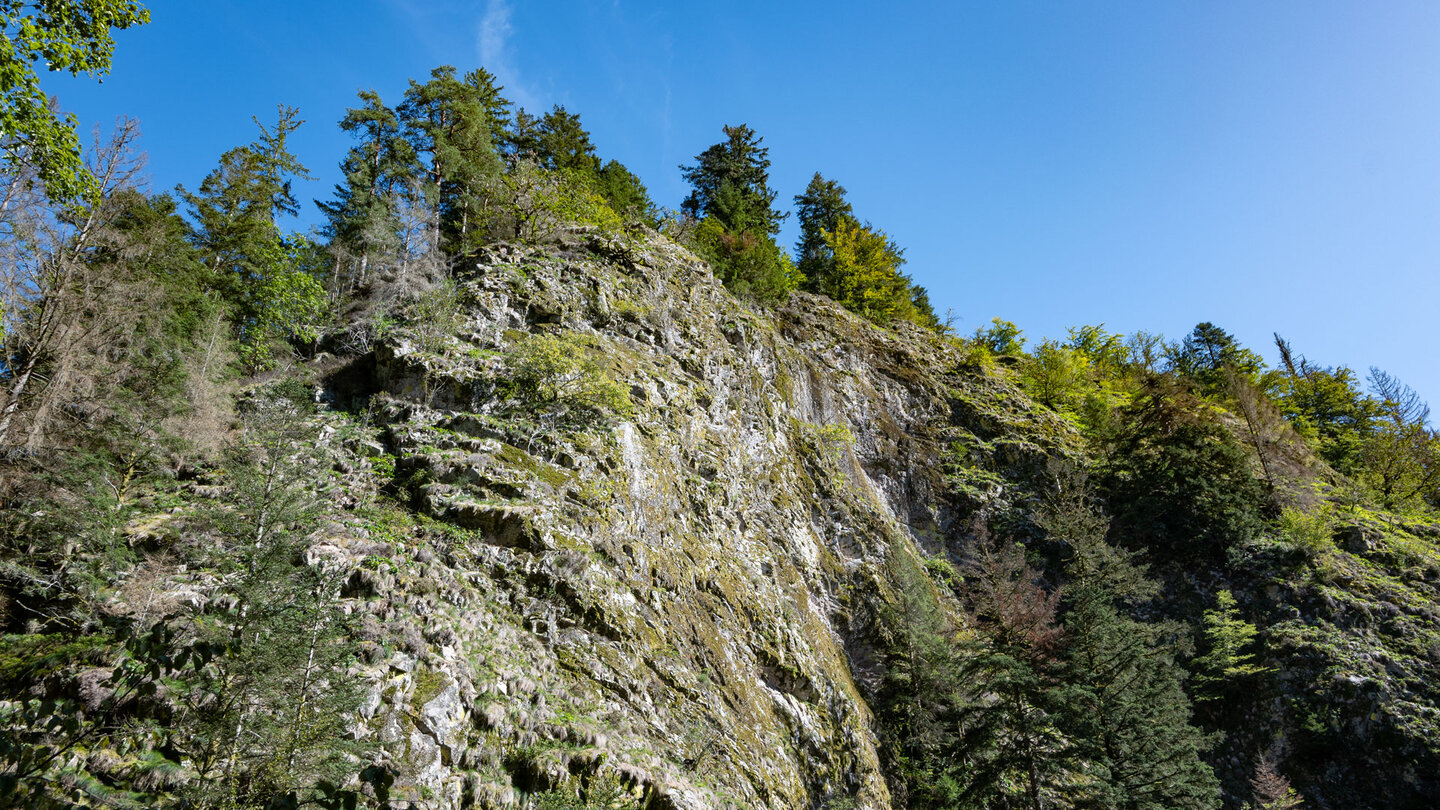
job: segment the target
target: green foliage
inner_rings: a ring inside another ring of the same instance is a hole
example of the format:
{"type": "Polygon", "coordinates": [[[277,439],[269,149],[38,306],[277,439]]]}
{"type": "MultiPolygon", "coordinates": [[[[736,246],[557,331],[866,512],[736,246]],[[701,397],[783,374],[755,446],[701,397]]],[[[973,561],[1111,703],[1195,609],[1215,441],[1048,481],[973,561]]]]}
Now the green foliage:
{"type": "Polygon", "coordinates": [[[835,300],[847,308],[881,325],[896,319],[920,321],[912,299],[912,289],[909,280],[899,269],[903,262],[903,251],[883,232],[864,226],[852,219],[842,218],[835,230],[822,232],[824,243],[830,252],[833,293],[835,300]]]}
{"type": "Polygon", "coordinates": [[[697,165],[680,168],[693,190],[681,206],[686,215],[701,221],[694,240],[701,254],[713,264],[717,276],[733,292],[767,302],[782,301],[803,282],[803,277],[773,239],[785,217],[772,208],[777,193],[768,187],[769,151],[761,145],[761,138],[746,125],[723,127],[728,140],[715,144],[696,157],[697,165]]]}
{"type": "Polygon", "coordinates": [[[622,218],[641,221],[652,226],[656,225],[655,207],[640,179],[619,162],[611,160],[602,164],[578,116],[558,105],[538,120],[521,109],[517,111],[512,129],[506,137],[513,165],[532,164],[547,172],[558,172],[586,196],[598,195],[598,202],[622,218]]]}
{"type": "Polygon", "coordinates": [[[742,231],[738,233],[727,231],[719,218],[705,218],[696,229],[694,240],[699,252],[711,262],[717,275],[725,286],[737,294],[768,303],[784,302],[791,292],[801,286],[803,279],[791,261],[768,235],[742,231]]]}
{"type": "Polygon", "coordinates": [[[582,785],[570,783],[542,793],[535,797],[535,810],[640,810],[644,805],[643,800],[625,787],[614,771],[603,771],[582,785]]]}
{"type": "Polygon", "coordinates": [[[1347,475],[1356,475],[1362,471],[1361,452],[1366,439],[1373,431],[1373,421],[1380,415],[1381,407],[1361,391],[1353,371],[1345,367],[1330,368],[1313,365],[1303,357],[1295,358],[1289,345],[1276,335],[1284,374],[1278,382],[1276,402],[1281,412],[1299,433],[1315,440],[1320,456],[1336,470],[1347,475]]]}
{"type": "Polygon", "coordinates": [[[952,755],[966,764],[958,782],[963,786],[959,798],[968,806],[1014,806],[1032,808],[1055,806],[1083,774],[1074,742],[1057,723],[1065,694],[1054,680],[1055,654],[1062,638],[1055,616],[1061,593],[1043,589],[1040,572],[1027,563],[1022,545],[982,536],[973,546],[966,561],[961,593],[980,633],[960,647],[965,652],[958,662],[959,675],[967,687],[961,694],[958,716],[960,733],[952,755]]]}
{"type": "Polygon", "coordinates": [[[206,177],[196,193],[182,192],[195,221],[192,239],[212,273],[210,280],[230,306],[243,363],[251,373],[269,368],[276,362],[276,346],[284,341],[313,342],[318,336],[318,326],[325,308],[325,293],[317,278],[327,263],[316,245],[300,234],[284,235],[275,220],[281,215],[293,215],[299,208],[291,190],[292,177],[308,178],[307,170],[287,148],[288,137],[302,124],[294,108],[281,107],[276,125],[272,129],[259,124],[262,133],[257,141],[225,152],[217,169],[206,177]]]}
{"type": "Polygon", "coordinates": [[[1089,381],[1090,364],[1087,355],[1047,339],[1034,349],[1028,361],[1021,368],[1022,379],[1025,383],[1027,390],[1037,401],[1051,408],[1068,410],[1075,404],[1081,392],[1089,381]]]}
{"type": "Polygon", "coordinates": [[[551,237],[562,227],[568,225],[590,225],[611,236],[624,237],[624,221],[609,205],[591,183],[591,178],[574,170],[548,170],[528,159],[516,161],[502,182],[508,192],[500,204],[512,224],[515,238],[526,243],[534,244],[551,237]]]}
{"type": "Polygon", "coordinates": [[[446,253],[456,256],[466,255],[482,245],[496,228],[500,194],[499,179],[505,170],[496,146],[507,128],[509,102],[503,98],[492,74],[482,68],[458,77],[453,66],[442,66],[432,70],[430,80],[423,84],[412,80],[397,113],[412,151],[425,166],[421,181],[427,197],[433,199],[438,218],[439,244],[446,253]]]}
{"type": "Polygon", "coordinates": [[[1124,336],[1106,331],[1103,324],[1067,328],[1069,339],[1065,347],[1084,356],[1096,370],[1107,376],[1117,376],[1127,369],[1130,364],[1124,336]]]}
{"type": "Polygon", "coordinates": [[[1204,613],[1204,632],[1207,650],[1194,660],[1197,701],[1214,701],[1252,687],[1256,676],[1271,671],[1254,663],[1254,654],[1245,650],[1254,643],[1258,631],[1254,625],[1240,618],[1236,601],[1230,591],[1222,590],[1217,593],[1217,607],[1204,613]]]}
{"type": "Polygon", "coordinates": [[[112,29],[122,30],[149,22],[149,11],[134,0],[51,0],[35,3],[8,0],[0,5],[0,129],[4,133],[3,160],[9,171],[20,175],[23,166],[31,169],[51,200],[64,203],[91,201],[100,188],[83,162],[73,114],[60,119],[40,84],[34,65],[41,63],[49,70],[102,78],[109,72],[114,48],[112,29]]]}
{"type": "Polygon", "coordinates": [[[994,355],[1019,355],[1023,350],[1025,340],[1021,329],[1012,322],[997,317],[992,319],[991,324],[988,328],[977,328],[973,338],[974,342],[987,350],[994,355]]]}
{"type": "Polygon", "coordinates": [[[1122,415],[1123,430],[1108,461],[1102,486],[1113,517],[1112,536],[1125,544],[1146,549],[1163,559],[1220,560],[1229,546],[1257,535],[1263,528],[1264,488],[1251,472],[1246,454],[1223,427],[1207,419],[1195,404],[1185,405],[1183,396],[1154,389],[1122,415]]]}
{"type": "Polygon", "coordinates": [[[784,216],[773,209],[776,193],[768,186],[768,148],[761,146],[762,138],[745,124],[723,127],[726,140],[711,146],[696,157],[696,165],[682,168],[684,179],[692,185],[692,191],[682,205],[682,210],[696,220],[714,216],[727,231],[760,233],[770,235],[777,233],[784,216]]]}
{"type": "Polygon", "coordinates": [[[1214,394],[1227,389],[1227,374],[1233,373],[1253,380],[1263,368],[1263,361],[1256,353],[1239,345],[1233,336],[1208,321],[1197,325],[1189,336],[1185,338],[1173,358],[1173,366],[1176,372],[1195,381],[1204,393],[1214,394]]]}
{"type": "Polygon", "coordinates": [[[193,719],[176,743],[196,769],[195,799],[206,806],[265,807],[288,796],[302,800],[322,792],[319,785],[343,782],[366,747],[351,740],[348,725],[362,697],[352,679],[335,676],[349,666],[356,652],[352,622],[339,608],[338,593],[344,571],[303,564],[301,551],[320,514],[324,472],[305,418],[313,407],[303,386],[298,390],[261,393],[245,411],[242,441],[231,450],[225,471],[235,508],[215,511],[212,520],[223,541],[208,565],[226,573],[224,608],[195,628],[199,637],[223,652],[184,681],[183,702],[193,719]]]}
{"type": "Polygon", "coordinates": [[[800,226],[800,236],[795,248],[797,267],[806,279],[806,289],[839,300],[839,283],[834,268],[834,256],[825,236],[826,232],[834,234],[843,220],[853,218],[853,209],[845,198],[846,190],[835,181],[825,179],[817,171],[803,193],[794,198],[800,226]]]}
{"type": "Polygon", "coordinates": [[[512,148],[522,156],[528,156],[546,169],[578,172],[588,176],[597,173],[601,167],[588,133],[581,124],[578,114],[569,113],[563,105],[557,105],[537,121],[522,110],[517,111],[513,133],[510,137],[512,148]]]}
{"type": "MultiPolygon", "coordinates": [[[[354,629],[337,601],[343,571],[304,564],[305,538],[315,529],[327,475],[307,419],[314,406],[307,385],[289,381],[250,397],[243,408],[241,440],[229,453],[223,471],[229,502],[213,511],[206,543],[193,548],[188,564],[213,573],[218,588],[204,613],[167,616],[147,630],[113,618],[84,626],[89,633],[61,645],[37,635],[0,643],[0,688],[6,696],[41,681],[57,685],[89,665],[110,668],[108,676],[81,690],[85,706],[64,699],[4,701],[0,711],[0,802],[24,807],[86,806],[259,808],[338,800],[346,793],[335,787],[354,773],[368,746],[353,741],[348,728],[361,696],[353,679],[341,676],[354,662],[354,629]]],[[[99,466],[75,479],[104,481],[103,500],[72,499],[63,518],[74,526],[91,526],[84,541],[70,533],[70,567],[104,545],[124,548],[124,537],[115,531],[129,516],[130,489],[139,486],[110,467],[99,466]]],[[[118,569],[95,572],[96,596],[123,580],[118,569]]],[[[56,612],[54,621],[65,627],[67,615],[56,612]]]]}
{"type": "Polygon", "coordinates": [[[1040,521],[1050,539],[1067,547],[1064,629],[1066,645],[1060,677],[1066,685],[1058,709],[1061,725],[1075,741],[1091,780],[1079,788],[1083,805],[1167,810],[1171,808],[1216,808],[1220,806],[1219,786],[1211,769],[1200,756],[1210,743],[1190,722],[1190,706],[1181,686],[1182,672],[1164,641],[1163,628],[1128,617],[1121,608],[1148,600],[1158,589],[1133,562],[1133,555],[1105,543],[1105,520],[1093,512],[1073,488],[1071,497],[1053,500],[1040,521]]]}
{"type": "Polygon", "coordinates": [[[510,347],[504,358],[509,377],[507,393],[516,404],[553,424],[587,420],[607,412],[623,415],[630,413],[633,407],[624,388],[605,374],[591,357],[592,349],[582,337],[572,334],[557,336],[542,333],[525,336],[510,347]]]}
{"type": "Polygon", "coordinates": [[[642,181],[624,165],[614,160],[606,162],[593,180],[593,185],[613,210],[625,218],[642,222],[652,227],[658,227],[659,223],[657,209],[642,181]]]}
{"type": "Polygon", "coordinates": [[[132,569],[137,557],[121,528],[138,513],[138,494],[166,483],[160,448],[143,436],[115,436],[107,441],[91,439],[93,445],[55,454],[45,465],[26,469],[32,488],[0,514],[0,577],[11,601],[6,610],[24,615],[38,633],[89,626],[103,616],[103,603],[112,584],[132,569]]]}
{"type": "Polygon", "coordinates": [[[804,193],[795,197],[800,219],[800,238],[796,246],[797,272],[804,290],[828,296],[853,311],[881,325],[900,318],[937,331],[940,325],[924,289],[915,285],[899,269],[904,263],[902,249],[882,231],[855,219],[851,205],[846,201],[844,188],[816,173],[804,193]]]}
{"type": "Polygon", "coordinates": [[[365,286],[375,271],[402,258],[407,251],[406,241],[414,239],[401,213],[426,206],[419,180],[422,170],[412,143],[405,139],[401,120],[395,111],[385,105],[374,90],[360,92],[361,106],[347,110],[339,127],[359,140],[340,165],[345,179],[336,188],[334,201],[316,203],[328,220],[323,232],[331,238],[330,248],[338,263],[349,268],[344,278],[334,277],[333,283],[345,290],[365,286]]]}
{"type": "Polygon", "coordinates": [[[1282,510],[1277,520],[1277,526],[1282,536],[1312,560],[1334,550],[1334,519],[1333,510],[1327,505],[1307,511],[1289,506],[1282,510]]]}
{"type": "Polygon", "coordinates": [[[1440,438],[1429,426],[1429,407],[1413,389],[1377,368],[1372,368],[1369,380],[1376,396],[1378,414],[1371,432],[1361,446],[1362,480],[1369,485],[1387,509],[1401,509],[1425,504],[1440,508],[1440,438]]]}
{"type": "Polygon", "coordinates": [[[899,784],[893,792],[898,803],[917,808],[949,806],[960,792],[958,765],[946,755],[956,743],[955,704],[960,685],[954,641],[956,631],[938,599],[934,585],[917,562],[902,548],[892,548],[889,570],[895,593],[883,606],[886,658],[885,676],[880,688],[878,706],[884,717],[882,749],[899,784]]]}
{"type": "Polygon", "coordinates": [[[406,308],[409,330],[413,334],[420,349],[431,354],[438,354],[443,351],[464,321],[463,296],[461,289],[454,281],[448,279],[439,285],[418,295],[406,308]]]}

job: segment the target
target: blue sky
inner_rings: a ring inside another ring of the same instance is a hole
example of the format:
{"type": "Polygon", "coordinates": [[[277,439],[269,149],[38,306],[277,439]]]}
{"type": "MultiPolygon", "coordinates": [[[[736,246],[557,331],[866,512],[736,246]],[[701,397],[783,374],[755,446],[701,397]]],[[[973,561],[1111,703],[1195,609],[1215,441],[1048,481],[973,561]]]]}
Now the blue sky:
{"type": "MultiPolygon", "coordinates": [[[[1086,2],[698,3],[558,0],[240,2],[149,0],[153,23],[119,34],[114,72],[102,85],[56,77],[47,84],[87,127],[126,112],[142,122],[154,190],[199,183],[223,150],[254,138],[253,115],[272,120],[276,104],[297,105],[306,121],[293,146],[318,179],[297,187],[302,199],[328,197],[348,142],[334,125],[360,89],[374,88],[391,103],[435,65],[484,66],[500,77],[509,98],[538,113],[558,103],[579,114],[603,157],[619,159],[643,178],[657,202],[675,208],[687,191],[677,167],[720,138],[722,124],[747,122],[763,136],[772,158],[772,185],[787,203],[817,170],[847,186],[857,213],[905,246],[909,271],[966,333],[997,315],[1017,322],[1033,341],[1085,322],[1181,337],[1200,321],[1213,321],[1272,359],[1272,331],[1321,365],[1381,366],[1430,398],[1440,397],[1433,317],[1440,291],[1440,5],[1432,2],[1086,2]]],[[[781,238],[794,243],[793,216],[781,238]]]]}

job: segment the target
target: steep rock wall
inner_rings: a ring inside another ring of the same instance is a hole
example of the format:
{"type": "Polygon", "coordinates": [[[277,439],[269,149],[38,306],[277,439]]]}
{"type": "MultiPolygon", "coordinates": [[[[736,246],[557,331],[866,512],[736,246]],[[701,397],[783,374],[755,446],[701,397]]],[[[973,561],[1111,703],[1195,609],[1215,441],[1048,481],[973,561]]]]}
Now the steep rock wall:
{"type": "Polygon", "coordinates": [[[472,531],[449,549],[410,549],[412,565],[369,600],[381,623],[424,621],[422,644],[372,665],[371,726],[398,754],[399,786],[449,807],[510,805],[521,790],[539,790],[605,767],[661,806],[801,808],[852,797],[862,808],[890,806],[867,695],[881,676],[874,620],[887,595],[886,560],[898,543],[937,546],[958,536],[943,474],[949,433],[979,399],[1008,396],[1003,384],[983,378],[958,398],[955,349],[918,328],[878,329],[824,299],[799,294],[776,318],[735,301],[699,261],[663,239],[619,244],[578,235],[566,250],[497,248],[464,275],[464,325],[440,345],[399,332],[377,351],[375,411],[386,424],[385,448],[412,503],[434,518],[472,531]],[[634,413],[570,431],[528,421],[504,397],[504,352],[532,331],[584,335],[606,374],[630,390],[634,413]]]}

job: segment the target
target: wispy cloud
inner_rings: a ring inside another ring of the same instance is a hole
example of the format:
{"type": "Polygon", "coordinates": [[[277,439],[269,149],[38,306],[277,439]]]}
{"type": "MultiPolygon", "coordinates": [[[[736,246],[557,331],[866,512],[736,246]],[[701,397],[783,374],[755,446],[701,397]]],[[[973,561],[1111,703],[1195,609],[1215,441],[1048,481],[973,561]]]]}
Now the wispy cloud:
{"type": "Polygon", "coordinates": [[[514,61],[514,56],[510,45],[513,31],[511,23],[511,7],[505,0],[489,0],[484,14],[479,23],[477,37],[477,49],[481,65],[491,72],[505,88],[504,94],[514,103],[533,111],[538,109],[539,98],[529,89],[514,61]]]}

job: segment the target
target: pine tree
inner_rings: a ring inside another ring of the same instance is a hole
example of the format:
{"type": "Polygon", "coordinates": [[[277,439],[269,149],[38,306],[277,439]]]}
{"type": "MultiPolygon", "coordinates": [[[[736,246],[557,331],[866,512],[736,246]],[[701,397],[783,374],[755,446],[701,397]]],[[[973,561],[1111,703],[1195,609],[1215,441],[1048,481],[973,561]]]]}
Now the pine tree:
{"type": "Polygon", "coordinates": [[[481,68],[458,78],[452,65],[433,69],[430,80],[423,84],[412,80],[397,113],[413,151],[427,162],[423,179],[426,195],[433,195],[438,213],[436,242],[451,256],[463,256],[483,244],[495,226],[503,167],[498,150],[509,120],[509,102],[499,94],[504,89],[496,85],[494,76],[481,68]]]}

